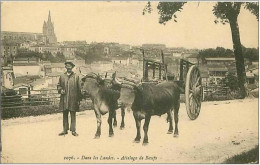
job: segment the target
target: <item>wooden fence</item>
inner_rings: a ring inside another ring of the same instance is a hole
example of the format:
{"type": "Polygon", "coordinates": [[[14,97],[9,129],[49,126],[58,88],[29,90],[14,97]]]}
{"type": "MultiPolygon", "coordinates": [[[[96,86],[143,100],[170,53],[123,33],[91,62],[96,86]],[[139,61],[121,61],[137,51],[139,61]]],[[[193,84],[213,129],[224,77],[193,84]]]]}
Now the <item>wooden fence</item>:
{"type": "Polygon", "coordinates": [[[15,108],[22,107],[31,106],[50,105],[57,105],[59,102],[59,97],[60,97],[57,90],[55,89],[49,89],[47,90],[28,90],[26,93],[22,94],[18,92],[20,91],[14,91],[15,94],[10,95],[6,94],[3,92],[1,96],[1,105],[2,109],[8,108],[12,108],[17,107],[15,108]]]}

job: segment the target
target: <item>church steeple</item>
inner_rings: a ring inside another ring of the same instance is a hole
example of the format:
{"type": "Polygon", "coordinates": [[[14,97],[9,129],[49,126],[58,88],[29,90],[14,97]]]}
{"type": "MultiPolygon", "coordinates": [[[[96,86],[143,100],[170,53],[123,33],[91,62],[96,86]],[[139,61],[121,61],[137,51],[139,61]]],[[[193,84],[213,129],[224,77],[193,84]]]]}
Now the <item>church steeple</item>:
{"type": "Polygon", "coordinates": [[[51,14],[49,9],[48,21],[46,23],[44,20],[43,27],[43,34],[46,35],[49,41],[49,43],[56,43],[57,41],[56,34],[55,36],[54,29],[54,24],[51,20],[51,14]]]}
{"type": "Polygon", "coordinates": [[[48,21],[49,22],[51,23],[51,18],[50,11],[49,9],[48,21]]]}

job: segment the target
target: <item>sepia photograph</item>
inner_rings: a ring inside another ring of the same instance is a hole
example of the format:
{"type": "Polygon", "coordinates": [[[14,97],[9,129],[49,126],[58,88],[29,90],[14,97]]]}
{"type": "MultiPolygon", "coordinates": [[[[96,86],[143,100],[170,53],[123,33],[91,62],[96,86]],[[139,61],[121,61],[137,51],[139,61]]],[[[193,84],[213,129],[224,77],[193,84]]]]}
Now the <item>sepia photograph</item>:
{"type": "Polygon", "coordinates": [[[259,51],[259,1],[55,1],[1,1],[1,92],[0,163],[6,164],[57,163],[67,164],[71,163],[92,164],[163,164],[259,164],[259,51]]]}

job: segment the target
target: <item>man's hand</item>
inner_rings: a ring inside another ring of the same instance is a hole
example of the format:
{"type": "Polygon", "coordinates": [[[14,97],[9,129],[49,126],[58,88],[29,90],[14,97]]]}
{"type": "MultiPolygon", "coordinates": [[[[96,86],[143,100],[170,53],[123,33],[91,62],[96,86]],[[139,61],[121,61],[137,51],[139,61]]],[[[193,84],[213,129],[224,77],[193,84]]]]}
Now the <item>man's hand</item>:
{"type": "Polygon", "coordinates": [[[60,93],[63,94],[65,94],[65,90],[62,89],[60,93]]]}

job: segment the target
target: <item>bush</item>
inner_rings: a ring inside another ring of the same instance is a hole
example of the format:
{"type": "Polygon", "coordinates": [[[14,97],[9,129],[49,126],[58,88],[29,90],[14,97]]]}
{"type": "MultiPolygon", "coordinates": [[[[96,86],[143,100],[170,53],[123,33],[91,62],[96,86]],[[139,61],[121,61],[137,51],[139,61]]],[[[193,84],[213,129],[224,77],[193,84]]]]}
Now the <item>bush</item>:
{"type": "Polygon", "coordinates": [[[56,105],[46,105],[42,106],[29,106],[17,107],[3,108],[1,113],[2,117],[2,119],[6,119],[20,117],[32,116],[36,116],[44,114],[48,114],[59,113],[58,106],[56,105]]]}
{"type": "MultiPolygon", "coordinates": [[[[2,118],[3,120],[11,118],[23,117],[32,116],[37,116],[47,114],[51,114],[63,112],[59,109],[58,105],[42,105],[40,106],[24,106],[10,107],[2,108],[1,113],[2,118]]],[[[92,102],[86,101],[87,102],[82,102],[80,105],[80,111],[89,110],[93,109],[92,102]]]]}

